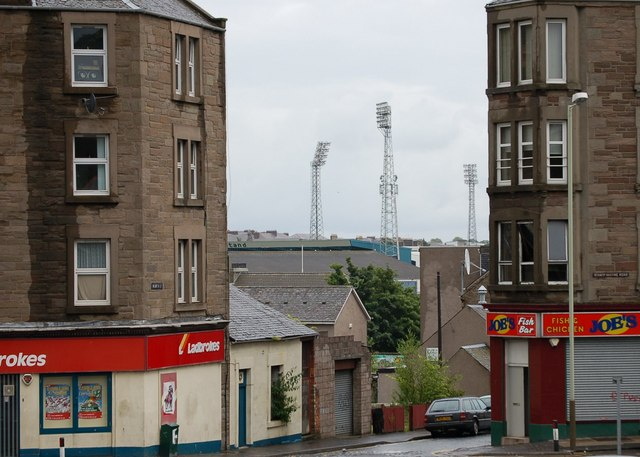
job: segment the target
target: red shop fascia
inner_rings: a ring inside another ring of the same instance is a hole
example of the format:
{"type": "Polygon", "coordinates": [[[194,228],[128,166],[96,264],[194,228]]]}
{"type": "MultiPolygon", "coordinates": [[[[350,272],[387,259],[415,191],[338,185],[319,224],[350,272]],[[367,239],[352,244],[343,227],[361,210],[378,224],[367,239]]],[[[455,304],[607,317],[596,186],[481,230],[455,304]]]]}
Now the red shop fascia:
{"type": "Polygon", "coordinates": [[[129,336],[99,336],[16,338],[0,340],[0,373],[52,373],[144,371],[183,366],[223,362],[225,358],[225,329],[214,329],[164,334],[129,336]]]}
{"type": "MultiPolygon", "coordinates": [[[[566,370],[565,347],[568,343],[570,318],[568,312],[529,313],[523,312],[487,312],[486,330],[490,340],[492,409],[492,420],[504,422],[506,413],[504,401],[506,366],[505,342],[507,338],[525,338],[528,342],[528,363],[530,410],[530,423],[547,424],[552,419],[564,418],[566,414],[566,370]]],[[[582,312],[574,313],[574,334],[575,338],[594,337],[627,337],[640,336],[640,312],[614,311],[612,312],[582,312]]]]}

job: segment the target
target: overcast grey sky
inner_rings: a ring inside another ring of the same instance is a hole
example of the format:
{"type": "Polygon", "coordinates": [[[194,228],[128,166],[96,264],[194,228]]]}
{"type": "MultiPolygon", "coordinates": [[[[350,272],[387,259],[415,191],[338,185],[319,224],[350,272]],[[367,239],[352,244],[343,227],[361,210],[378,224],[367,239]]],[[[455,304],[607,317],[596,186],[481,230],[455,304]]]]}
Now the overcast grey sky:
{"type": "Polygon", "coordinates": [[[398,231],[401,237],[453,239],[456,235],[466,238],[468,217],[468,186],[464,184],[463,163],[477,163],[479,182],[475,189],[477,233],[479,240],[488,239],[486,84],[486,0],[194,0],[213,16],[228,18],[226,35],[229,180],[229,230],[275,230],[291,233],[309,233],[311,204],[311,163],[318,140],[331,142],[326,164],[321,171],[324,235],[336,234],[342,237],[380,235],[381,203],[379,184],[383,168],[384,138],[376,126],[376,102],[388,102],[392,111],[392,133],[395,169],[400,190],[397,197],[398,231]]]}

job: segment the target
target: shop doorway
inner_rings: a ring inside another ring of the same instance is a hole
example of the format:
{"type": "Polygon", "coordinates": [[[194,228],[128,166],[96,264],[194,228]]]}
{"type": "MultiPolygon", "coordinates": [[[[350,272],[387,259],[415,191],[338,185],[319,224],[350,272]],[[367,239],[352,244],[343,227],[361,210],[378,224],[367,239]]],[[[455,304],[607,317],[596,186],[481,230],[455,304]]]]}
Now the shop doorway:
{"type": "Polygon", "coordinates": [[[0,375],[0,391],[2,398],[0,401],[0,457],[18,457],[19,451],[19,375],[6,375],[0,375]]]}
{"type": "Polygon", "coordinates": [[[239,407],[238,416],[238,447],[245,447],[247,443],[246,435],[247,437],[247,386],[248,370],[239,370],[239,378],[238,403],[239,407]]]}
{"type": "Polygon", "coordinates": [[[528,412],[529,408],[528,385],[528,342],[525,340],[507,340],[506,353],[507,357],[506,384],[506,408],[507,436],[512,437],[524,437],[528,436],[528,412]]]}

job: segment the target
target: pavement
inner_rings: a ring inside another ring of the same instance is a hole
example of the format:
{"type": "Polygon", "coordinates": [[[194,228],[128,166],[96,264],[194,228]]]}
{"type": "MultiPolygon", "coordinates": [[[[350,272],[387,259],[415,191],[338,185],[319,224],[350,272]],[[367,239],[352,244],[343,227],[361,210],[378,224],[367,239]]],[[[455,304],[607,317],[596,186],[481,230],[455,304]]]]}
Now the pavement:
{"type": "MultiPolygon", "coordinates": [[[[322,439],[306,438],[299,442],[277,445],[254,447],[246,447],[224,451],[222,454],[244,457],[258,456],[263,457],[282,457],[314,454],[386,444],[397,443],[430,438],[430,433],[424,430],[405,432],[329,438],[322,439]]],[[[570,455],[579,456],[591,456],[616,455],[617,444],[616,437],[578,438],[576,442],[576,449],[572,451],[568,440],[559,440],[559,451],[555,453],[553,441],[495,446],[446,452],[450,456],[501,457],[533,456],[546,457],[570,455]]],[[[640,436],[622,437],[622,453],[626,456],[640,456],[640,436]]]]}

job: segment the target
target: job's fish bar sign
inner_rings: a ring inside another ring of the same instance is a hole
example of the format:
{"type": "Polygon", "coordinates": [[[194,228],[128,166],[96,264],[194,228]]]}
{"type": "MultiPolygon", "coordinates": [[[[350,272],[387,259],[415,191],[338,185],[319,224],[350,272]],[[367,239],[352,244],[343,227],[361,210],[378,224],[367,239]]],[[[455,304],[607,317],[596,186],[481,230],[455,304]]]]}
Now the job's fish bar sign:
{"type": "MultiPolygon", "coordinates": [[[[577,337],[596,336],[636,336],[640,335],[640,313],[636,312],[598,312],[596,313],[574,313],[574,334],[577,337]]],[[[542,332],[544,337],[565,337],[569,336],[569,317],[568,313],[543,313],[542,332]]]]}
{"type": "Polygon", "coordinates": [[[492,336],[515,337],[538,337],[538,315],[535,313],[503,313],[489,312],[487,315],[487,335],[492,336]]]}

